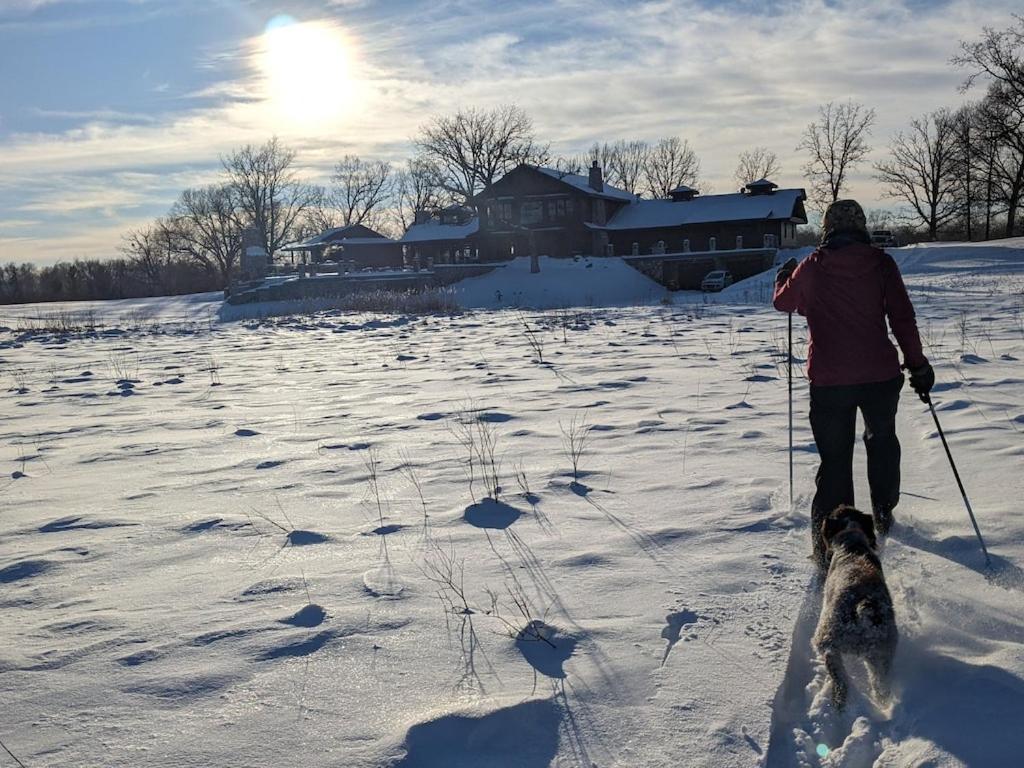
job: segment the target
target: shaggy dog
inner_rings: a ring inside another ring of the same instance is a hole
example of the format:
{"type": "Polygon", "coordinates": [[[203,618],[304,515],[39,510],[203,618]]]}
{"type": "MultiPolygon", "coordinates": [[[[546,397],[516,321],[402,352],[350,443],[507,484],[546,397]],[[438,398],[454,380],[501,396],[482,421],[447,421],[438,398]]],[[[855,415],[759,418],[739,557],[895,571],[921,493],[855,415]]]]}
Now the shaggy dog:
{"type": "Polygon", "coordinates": [[[839,710],[845,705],[848,685],[842,659],[843,652],[858,655],[866,661],[871,685],[876,697],[883,702],[889,699],[889,674],[898,639],[892,601],[876,551],[877,544],[871,516],[843,504],[832,512],[821,523],[820,534],[828,562],[822,610],[814,637],[814,644],[822,656],[833,685],[832,701],[839,710]]]}

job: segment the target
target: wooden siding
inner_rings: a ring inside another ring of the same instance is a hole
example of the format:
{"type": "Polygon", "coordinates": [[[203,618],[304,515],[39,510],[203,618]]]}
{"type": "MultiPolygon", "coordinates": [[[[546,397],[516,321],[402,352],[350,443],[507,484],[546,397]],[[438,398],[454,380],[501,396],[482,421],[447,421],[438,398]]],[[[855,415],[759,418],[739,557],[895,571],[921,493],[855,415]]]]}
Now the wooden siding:
{"type": "Polygon", "coordinates": [[[586,224],[603,218],[602,224],[626,203],[590,196],[585,192],[530,167],[520,167],[511,172],[476,197],[480,219],[480,229],[475,241],[482,261],[498,261],[529,254],[531,234],[537,254],[559,257],[594,253],[594,232],[586,224]],[[524,205],[528,214],[539,206],[540,218],[523,223],[524,205]],[[502,213],[510,216],[512,227],[502,221],[502,213]]]}

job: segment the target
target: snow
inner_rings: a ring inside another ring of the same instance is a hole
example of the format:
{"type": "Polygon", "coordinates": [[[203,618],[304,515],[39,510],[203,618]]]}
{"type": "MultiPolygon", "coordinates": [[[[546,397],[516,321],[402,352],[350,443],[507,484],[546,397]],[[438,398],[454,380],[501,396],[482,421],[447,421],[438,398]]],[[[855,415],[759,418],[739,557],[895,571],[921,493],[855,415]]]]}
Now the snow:
{"type": "Polygon", "coordinates": [[[32,324],[51,324],[60,316],[73,323],[102,322],[108,325],[127,326],[143,326],[157,324],[169,324],[180,325],[200,323],[207,324],[216,316],[224,298],[223,291],[167,297],[150,297],[104,301],[85,301],[6,305],[0,305],[0,327],[20,327],[32,324]]]}
{"type": "Polygon", "coordinates": [[[464,224],[444,224],[436,218],[423,223],[411,225],[400,239],[401,243],[409,243],[454,240],[462,240],[476,233],[479,228],[479,218],[474,218],[464,224]]]}
{"type": "MultiPolygon", "coordinates": [[[[3,743],[28,766],[459,766],[802,766],[1010,766],[1021,761],[1020,701],[1024,701],[1024,518],[1020,514],[1024,419],[1024,240],[983,246],[939,245],[897,249],[938,378],[937,409],[996,567],[986,569],[928,411],[905,391],[897,423],[904,449],[904,495],[882,557],[902,636],[895,666],[896,704],[885,712],[865,697],[857,675],[846,712],[833,711],[823,669],[809,647],[820,595],[812,587],[806,515],[816,463],[802,378],[795,388],[796,506],[788,508],[784,316],[772,312],[751,279],[709,299],[676,294],[674,306],[652,303],[617,259],[541,264],[541,275],[529,275],[527,260],[460,285],[485,308],[495,279],[535,299],[604,274],[575,295],[612,283],[572,310],[482,309],[451,317],[370,316],[327,312],[263,322],[211,323],[216,295],[91,305],[118,333],[47,332],[31,321],[83,305],[3,307],[0,464],[0,693],[3,743]],[[486,501],[479,473],[471,488],[461,425],[495,437],[501,501],[486,501]],[[591,429],[576,475],[562,445],[574,418],[591,429]],[[135,323],[136,310],[162,322],[135,323]]],[[[858,447],[858,499],[866,500],[862,449],[858,447]]],[[[796,355],[804,355],[803,325],[796,321],[796,355]]]]}
{"type": "Polygon", "coordinates": [[[736,193],[700,196],[684,201],[663,200],[638,200],[618,210],[605,227],[610,230],[622,230],[682,226],[702,223],[744,220],[772,220],[791,221],[795,214],[795,205],[806,196],[802,189],[779,189],[770,194],[755,195],[736,193]]]}
{"type": "Polygon", "coordinates": [[[598,191],[591,187],[588,176],[564,172],[557,169],[539,166],[532,166],[537,170],[544,174],[570,185],[589,195],[633,202],[638,197],[634,194],[604,182],[602,190],[598,191]]]}
{"type": "Polygon", "coordinates": [[[383,242],[395,242],[389,238],[379,234],[375,236],[365,234],[374,231],[362,225],[357,224],[327,229],[318,234],[303,241],[283,246],[277,250],[284,251],[295,251],[306,250],[326,244],[379,244],[383,242]],[[346,236],[342,234],[350,230],[356,234],[352,236],[346,236]]]}
{"type": "Polygon", "coordinates": [[[459,307],[484,309],[526,307],[539,309],[574,307],[619,306],[656,303],[670,295],[664,287],[631,267],[621,258],[585,258],[563,259],[539,256],[540,273],[530,273],[530,257],[518,257],[488,274],[463,280],[452,286],[459,307]]]}

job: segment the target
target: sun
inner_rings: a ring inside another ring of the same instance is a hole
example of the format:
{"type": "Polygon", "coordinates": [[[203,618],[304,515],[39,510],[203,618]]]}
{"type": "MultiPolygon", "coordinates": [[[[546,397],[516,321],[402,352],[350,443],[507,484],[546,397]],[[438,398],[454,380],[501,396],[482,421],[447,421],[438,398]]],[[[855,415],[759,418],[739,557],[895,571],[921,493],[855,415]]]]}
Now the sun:
{"type": "Polygon", "coordinates": [[[352,47],[350,42],[338,27],[322,22],[299,22],[289,16],[277,16],[268,23],[260,42],[259,62],[268,90],[268,99],[277,119],[311,128],[321,128],[336,122],[353,111],[356,91],[353,74],[352,47]]]}

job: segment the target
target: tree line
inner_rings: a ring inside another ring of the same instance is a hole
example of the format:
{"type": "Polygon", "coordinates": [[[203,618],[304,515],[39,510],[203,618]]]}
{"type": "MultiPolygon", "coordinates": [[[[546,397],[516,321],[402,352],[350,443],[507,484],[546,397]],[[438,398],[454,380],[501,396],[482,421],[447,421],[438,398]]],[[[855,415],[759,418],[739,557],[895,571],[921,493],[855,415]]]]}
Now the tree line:
{"type": "MultiPolygon", "coordinates": [[[[652,142],[637,139],[597,142],[578,156],[553,156],[550,145],[539,140],[531,117],[517,105],[505,105],[490,109],[472,108],[430,118],[412,139],[413,155],[401,164],[347,155],[336,162],[326,185],[309,184],[298,172],[295,152],[274,138],[259,146],[248,145],[221,157],[221,177],[213,184],[184,190],[164,216],[124,236],[120,258],[107,261],[77,260],[48,267],[9,264],[0,268],[0,302],[116,298],[224,288],[238,270],[242,228],[254,227],[268,253],[329,228],[360,224],[397,238],[413,221],[417,210],[437,210],[451,204],[471,205],[474,196],[520,163],[547,165],[567,173],[584,174],[596,160],[609,184],[648,198],[663,198],[681,184],[712,191],[701,175],[701,160],[685,138],[668,137],[652,142]]],[[[879,228],[902,228],[906,237],[986,239],[1019,233],[1024,179],[1024,17],[1015,17],[1015,23],[1005,31],[986,28],[978,41],[963,42],[951,63],[966,70],[962,93],[982,92],[978,100],[915,117],[891,138],[886,157],[872,166],[873,175],[899,211],[869,210],[869,225],[879,228]]],[[[872,150],[869,141],[877,117],[873,108],[850,101],[825,103],[801,135],[797,151],[802,152],[811,208],[821,210],[848,190],[850,173],[863,163],[872,150]]],[[[777,177],[782,170],[776,153],[761,145],[741,152],[732,178],[738,189],[755,179],[777,177]]]]}

